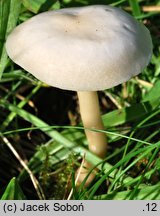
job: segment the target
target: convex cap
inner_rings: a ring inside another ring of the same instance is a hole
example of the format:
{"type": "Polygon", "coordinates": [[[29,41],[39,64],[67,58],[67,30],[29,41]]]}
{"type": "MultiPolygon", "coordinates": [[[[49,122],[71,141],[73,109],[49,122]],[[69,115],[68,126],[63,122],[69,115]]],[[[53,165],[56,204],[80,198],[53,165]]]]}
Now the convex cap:
{"type": "Polygon", "coordinates": [[[146,27],[141,23],[137,21],[127,13],[120,9],[109,6],[98,5],[84,7],[61,9],[42,13],[37,15],[16,27],[9,36],[6,43],[6,47],[9,57],[15,62],[23,68],[28,71],[40,80],[52,86],[63,89],[79,91],[92,91],[103,90],[117,85],[126,81],[141,72],[148,63],[151,57],[152,45],[150,34],[146,27]]]}

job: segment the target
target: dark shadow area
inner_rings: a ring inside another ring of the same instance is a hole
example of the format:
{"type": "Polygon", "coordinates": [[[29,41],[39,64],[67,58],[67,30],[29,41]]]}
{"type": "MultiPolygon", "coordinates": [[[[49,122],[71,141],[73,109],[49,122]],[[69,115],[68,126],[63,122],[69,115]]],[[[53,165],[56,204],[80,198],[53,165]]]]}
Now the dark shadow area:
{"type": "Polygon", "coordinates": [[[70,124],[69,115],[69,111],[73,113],[77,112],[76,111],[77,103],[76,105],[76,100],[74,99],[76,96],[76,92],[61,90],[61,89],[49,87],[50,88],[41,88],[36,96],[35,96],[33,102],[34,100],[35,107],[37,107],[38,113],[38,117],[43,120],[47,123],[51,125],[66,125],[70,124]]]}

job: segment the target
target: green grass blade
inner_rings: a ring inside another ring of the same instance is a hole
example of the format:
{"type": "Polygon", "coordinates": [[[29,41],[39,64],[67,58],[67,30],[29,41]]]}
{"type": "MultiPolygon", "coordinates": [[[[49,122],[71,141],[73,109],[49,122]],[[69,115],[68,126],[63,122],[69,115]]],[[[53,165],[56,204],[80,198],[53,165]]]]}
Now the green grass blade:
{"type": "Polygon", "coordinates": [[[18,182],[15,177],[11,179],[6,189],[1,198],[1,200],[25,200],[26,198],[21,189],[18,183],[18,182]]]}
{"type": "Polygon", "coordinates": [[[137,0],[129,0],[129,3],[132,9],[132,12],[134,16],[140,16],[141,14],[141,12],[139,4],[137,0]]]}
{"type": "MultiPolygon", "coordinates": [[[[101,176],[103,177],[97,181],[93,187],[92,191],[90,192],[89,199],[93,199],[93,197],[100,186],[107,178],[113,170],[115,174],[115,172],[122,164],[126,162],[131,160],[133,158],[140,154],[140,156],[139,156],[122,171],[120,175],[117,175],[117,171],[115,175],[114,174],[113,183],[117,182],[123,175],[124,178],[126,173],[127,175],[127,171],[136,164],[139,160],[143,158],[149,153],[153,150],[160,147],[160,142],[157,143],[150,146],[145,147],[145,152],[143,147],[134,152],[132,152],[127,155],[110,169],[109,171],[107,170],[103,171],[105,172],[105,175],[101,176]]],[[[124,179],[123,181],[124,185],[133,180],[133,178],[129,177],[125,178],[124,179]]]]}
{"type": "Polygon", "coordinates": [[[150,167],[153,167],[154,160],[157,158],[159,152],[159,148],[157,148],[153,151],[155,152],[152,152],[151,156],[144,170],[143,169],[143,174],[142,174],[140,179],[137,183],[137,184],[134,188],[131,194],[130,193],[130,198],[131,200],[134,199],[134,196],[135,198],[140,184],[143,182],[144,176],[148,169],[149,171],[150,167]]]}
{"type": "Polygon", "coordinates": [[[10,1],[11,0],[1,0],[0,3],[0,56],[1,58],[4,43],[5,41],[5,37],[7,29],[7,25],[9,17],[10,1]]]}
{"type": "Polygon", "coordinates": [[[148,94],[147,93],[143,99],[143,102],[150,101],[154,100],[153,99],[153,98],[157,98],[158,101],[160,101],[160,93],[159,95],[160,91],[160,80],[157,80],[157,81],[152,88],[148,94]]]}
{"type": "Polygon", "coordinates": [[[4,46],[5,42],[7,36],[16,25],[17,23],[21,7],[21,2],[18,0],[1,0],[0,3],[0,79],[8,62],[8,57],[4,46]]]}
{"type": "MultiPolygon", "coordinates": [[[[26,105],[26,104],[31,98],[35,93],[38,93],[36,92],[40,89],[41,85],[40,83],[39,85],[38,85],[34,88],[33,89],[29,95],[25,97],[25,99],[20,102],[19,103],[17,106],[17,107],[22,108],[24,108],[22,107],[26,105]]],[[[2,132],[10,123],[16,116],[16,113],[12,112],[9,114],[8,115],[0,127],[1,129],[2,132]]]]}
{"type": "Polygon", "coordinates": [[[28,10],[34,13],[38,13],[38,12],[43,4],[44,4],[46,0],[35,0],[37,1],[31,0],[23,0],[23,4],[27,10],[28,10]]]}
{"type": "Polygon", "coordinates": [[[23,0],[23,4],[27,10],[32,11],[30,12],[36,13],[48,10],[50,8],[52,8],[50,7],[58,1],[55,0],[51,0],[53,1],[47,0],[35,0],[37,1],[33,0],[23,0]]]}
{"type": "MultiPolygon", "coordinates": [[[[153,186],[145,186],[144,188],[140,189],[138,189],[135,195],[134,199],[137,200],[160,200],[160,183],[157,184],[153,186]]],[[[132,190],[127,190],[129,191],[113,192],[109,194],[104,194],[100,196],[95,196],[94,199],[107,200],[125,200],[129,199],[130,196],[132,192],[132,190]]]]}
{"type": "Polygon", "coordinates": [[[121,0],[117,1],[113,3],[109,4],[114,7],[115,7],[121,4],[122,3],[128,1],[126,0],[121,0]]]}
{"type": "Polygon", "coordinates": [[[102,118],[104,122],[105,127],[110,127],[120,125],[125,123],[130,122],[136,121],[143,117],[144,117],[155,109],[160,103],[160,97],[157,93],[156,96],[157,97],[151,97],[147,98],[151,100],[147,101],[146,101],[138,104],[134,104],[130,107],[124,108],[119,110],[115,110],[109,113],[102,116],[102,118]],[[136,114],[136,115],[133,114],[137,113],[136,114]]]}

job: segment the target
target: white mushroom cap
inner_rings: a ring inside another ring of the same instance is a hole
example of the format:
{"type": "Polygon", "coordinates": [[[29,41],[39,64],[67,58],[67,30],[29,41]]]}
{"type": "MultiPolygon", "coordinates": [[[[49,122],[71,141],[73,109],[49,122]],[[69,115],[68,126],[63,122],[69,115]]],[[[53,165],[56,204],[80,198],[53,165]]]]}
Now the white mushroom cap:
{"type": "Polygon", "coordinates": [[[6,47],[9,57],[15,62],[23,68],[28,71],[40,80],[52,86],[63,89],[79,91],[92,91],[103,90],[117,85],[126,81],[141,72],[148,63],[151,57],[152,49],[152,43],[149,31],[143,24],[137,21],[127,13],[120,9],[109,6],[98,5],[64,9],[46,12],[37,15],[15,28],[8,38],[6,43],[6,47]]]}

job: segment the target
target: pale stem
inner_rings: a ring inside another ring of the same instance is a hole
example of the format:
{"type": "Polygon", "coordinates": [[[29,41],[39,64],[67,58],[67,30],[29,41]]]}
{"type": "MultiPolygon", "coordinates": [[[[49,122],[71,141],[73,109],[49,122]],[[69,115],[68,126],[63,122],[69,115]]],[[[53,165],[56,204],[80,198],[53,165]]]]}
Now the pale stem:
{"type": "Polygon", "coordinates": [[[107,141],[105,133],[101,132],[98,132],[90,130],[88,129],[93,129],[104,130],[104,126],[102,121],[100,112],[99,103],[97,92],[89,91],[79,91],[78,93],[77,91],[79,102],[80,112],[84,128],[86,128],[85,133],[87,138],[89,149],[92,152],[98,156],[102,158],[103,158],[106,156],[107,146],[107,141]]]}
{"type": "MultiPolygon", "coordinates": [[[[84,128],[86,128],[85,133],[87,138],[89,149],[92,152],[103,159],[106,155],[107,147],[107,141],[105,133],[93,131],[91,129],[104,130],[104,126],[102,121],[100,112],[99,103],[97,92],[90,91],[80,92],[82,91],[78,92],[77,91],[79,102],[80,112],[84,128]]],[[[92,167],[92,165],[85,160],[83,164],[83,167],[81,167],[77,170],[77,174],[79,175],[76,186],[77,185],[78,187],[83,181],[88,174],[89,171],[92,167]]],[[[94,170],[89,176],[84,186],[86,187],[92,182],[95,177],[97,170],[94,170]]]]}

